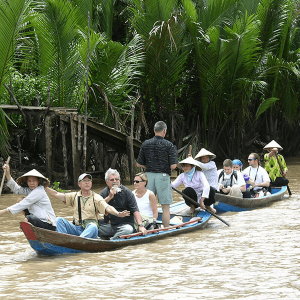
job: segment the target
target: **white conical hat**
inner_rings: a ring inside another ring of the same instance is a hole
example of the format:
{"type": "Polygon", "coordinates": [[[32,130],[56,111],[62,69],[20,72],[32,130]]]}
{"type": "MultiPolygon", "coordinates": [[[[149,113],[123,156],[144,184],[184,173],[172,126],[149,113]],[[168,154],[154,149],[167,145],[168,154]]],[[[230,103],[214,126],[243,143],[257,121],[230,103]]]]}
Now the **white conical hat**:
{"type": "Polygon", "coordinates": [[[29,176],[34,176],[43,179],[41,183],[44,187],[46,187],[50,185],[50,182],[48,178],[44,177],[41,173],[34,169],[19,177],[16,182],[20,185],[25,182],[26,184],[27,180],[28,175],[29,176]]]}
{"type": "Polygon", "coordinates": [[[201,169],[197,161],[191,157],[189,157],[179,162],[180,166],[182,164],[188,164],[196,166],[196,169],[201,170],[201,169]]]}
{"type": "Polygon", "coordinates": [[[216,155],[212,153],[204,148],[202,148],[196,156],[195,159],[205,156],[211,156],[212,159],[216,158],[216,155]]]}
{"type": "Polygon", "coordinates": [[[273,140],[262,149],[277,148],[280,150],[284,149],[274,140],[273,140]]]}

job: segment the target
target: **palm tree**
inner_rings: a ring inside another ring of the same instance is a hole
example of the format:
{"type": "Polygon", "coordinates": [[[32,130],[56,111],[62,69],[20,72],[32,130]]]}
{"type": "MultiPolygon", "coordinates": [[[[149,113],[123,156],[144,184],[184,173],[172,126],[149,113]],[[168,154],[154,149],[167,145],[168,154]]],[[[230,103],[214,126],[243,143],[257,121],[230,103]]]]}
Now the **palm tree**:
{"type": "MultiPolygon", "coordinates": [[[[3,94],[4,90],[4,83],[8,83],[12,71],[12,67],[14,63],[15,56],[18,40],[22,38],[22,33],[26,28],[26,19],[28,15],[30,5],[32,1],[28,0],[12,1],[7,1],[1,0],[0,3],[0,94],[3,94]]],[[[8,151],[9,147],[8,139],[8,135],[5,117],[5,115],[2,109],[0,109],[0,151],[2,155],[7,156],[8,151]]]]}

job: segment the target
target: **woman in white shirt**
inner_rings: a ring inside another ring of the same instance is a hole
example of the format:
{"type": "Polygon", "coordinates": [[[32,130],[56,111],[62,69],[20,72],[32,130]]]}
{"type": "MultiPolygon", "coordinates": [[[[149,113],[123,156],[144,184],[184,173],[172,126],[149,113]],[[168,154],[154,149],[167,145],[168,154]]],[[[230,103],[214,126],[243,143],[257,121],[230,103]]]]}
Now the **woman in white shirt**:
{"type": "Polygon", "coordinates": [[[49,198],[46,193],[44,187],[48,187],[51,182],[35,169],[28,172],[17,179],[16,183],[11,176],[9,164],[6,163],[3,167],[4,170],[6,170],[7,186],[13,191],[13,193],[26,196],[21,198],[17,203],[0,211],[0,215],[9,212],[13,214],[16,214],[24,211],[26,219],[24,220],[29,222],[35,226],[55,231],[57,223],[56,222],[56,217],[49,198]]]}
{"type": "Polygon", "coordinates": [[[155,221],[157,219],[158,215],[157,203],[155,194],[153,192],[146,188],[148,182],[148,178],[146,174],[147,173],[142,172],[137,174],[136,174],[134,178],[134,184],[135,190],[133,191],[142,219],[145,224],[145,229],[147,227],[147,223],[151,223],[150,219],[151,220],[155,221]]]}

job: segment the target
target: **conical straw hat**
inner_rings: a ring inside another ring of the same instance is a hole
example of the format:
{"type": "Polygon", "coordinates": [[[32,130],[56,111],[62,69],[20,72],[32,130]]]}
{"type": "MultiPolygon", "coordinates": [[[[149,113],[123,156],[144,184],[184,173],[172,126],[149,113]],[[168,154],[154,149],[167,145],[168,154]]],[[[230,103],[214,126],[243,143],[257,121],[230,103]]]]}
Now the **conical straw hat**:
{"type": "Polygon", "coordinates": [[[284,149],[274,140],[273,140],[262,149],[278,148],[280,150],[284,149]]]}
{"type": "Polygon", "coordinates": [[[42,185],[45,187],[48,187],[50,184],[50,182],[48,178],[44,177],[41,173],[34,169],[19,177],[16,182],[20,185],[25,182],[26,184],[27,182],[27,177],[32,176],[34,176],[42,179],[41,184],[42,185]]]}
{"type": "Polygon", "coordinates": [[[209,156],[213,159],[216,158],[216,155],[212,153],[204,148],[202,148],[196,156],[195,159],[205,156],[209,156]]]}
{"type": "Polygon", "coordinates": [[[179,162],[179,165],[184,164],[188,164],[196,166],[196,169],[200,171],[201,171],[201,169],[197,161],[191,157],[189,157],[179,162]]]}

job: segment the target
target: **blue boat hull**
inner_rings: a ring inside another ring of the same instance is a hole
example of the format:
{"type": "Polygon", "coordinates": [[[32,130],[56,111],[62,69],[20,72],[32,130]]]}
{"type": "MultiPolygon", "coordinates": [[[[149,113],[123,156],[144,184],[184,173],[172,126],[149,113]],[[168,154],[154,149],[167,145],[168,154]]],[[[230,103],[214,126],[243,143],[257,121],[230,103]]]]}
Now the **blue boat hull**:
{"type": "Polygon", "coordinates": [[[229,195],[216,194],[216,202],[214,206],[218,213],[229,212],[238,212],[245,211],[267,206],[276,201],[282,200],[286,191],[287,191],[287,186],[277,188],[272,188],[271,195],[266,196],[258,198],[240,198],[228,196],[229,195]]]}
{"type": "MultiPolygon", "coordinates": [[[[36,227],[27,222],[21,222],[20,226],[28,241],[31,246],[38,254],[45,255],[69,254],[73,253],[96,252],[111,251],[126,246],[152,242],[156,240],[190,232],[205,228],[211,216],[208,212],[200,210],[195,218],[187,214],[181,215],[182,220],[181,221],[173,217],[180,215],[178,211],[186,211],[188,208],[183,201],[170,206],[171,217],[174,221],[169,223],[171,226],[167,228],[151,231],[145,236],[135,234],[114,240],[89,239],[48,230],[36,227]]],[[[158,219],[161,219],[161,214],[158,219]]]]}

